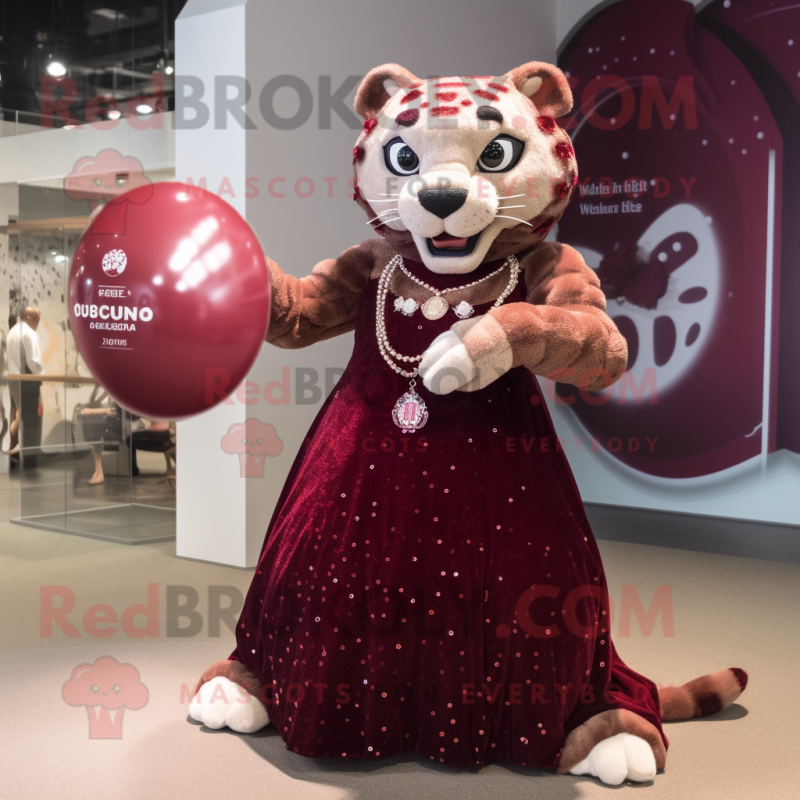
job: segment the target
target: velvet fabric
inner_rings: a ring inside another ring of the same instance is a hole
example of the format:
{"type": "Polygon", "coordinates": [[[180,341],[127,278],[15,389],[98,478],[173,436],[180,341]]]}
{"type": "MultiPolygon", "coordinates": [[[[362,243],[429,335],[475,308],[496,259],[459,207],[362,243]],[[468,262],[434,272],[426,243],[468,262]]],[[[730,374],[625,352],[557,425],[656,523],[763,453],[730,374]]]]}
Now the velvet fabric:
{"type": "MultiPolygon", "coordinates": [[[[268,528],[264,548],[237,627],[237,647],[232,655],[266,684],[263,694],[271,719],[290,750],[306,756],[378,759],[408,750],[453,767],[476,767],[499,760],[541,768],[557,768],[567,734],[592,716],[615,707],[635,712],[656,728],[664,741],[656,686],[623,664],[612,644],[601,559],[574,480],[534,374],[517,366],[480,391],[435,395],[416,383],[430,413],[426,426],[416,433],[403,434],[391,418],[392,407],[410,383],[387,367],[378,350],[375,333],[376,280],[372,278],[360,296],[353,355],[343,376],[321,409],[293,465],[268,528]]],[[[418,355],[457,319],[451,312],[437,321],[395,313],[391,294],[387,299],[386,322],[390,345],[403,354],[418,355]]],[[[409,270],[438,288],[461,284],[464,278],[431,274],[423,265],[406,261],[409,270]]],[[[508,303],[526,299],[522,276],[508,303]]],[[[485,263],[469,277],[474,281],[499,265],[485,263]]],[[[478,315],[492,307],[488,302],[474,309],[478,315]]]]}

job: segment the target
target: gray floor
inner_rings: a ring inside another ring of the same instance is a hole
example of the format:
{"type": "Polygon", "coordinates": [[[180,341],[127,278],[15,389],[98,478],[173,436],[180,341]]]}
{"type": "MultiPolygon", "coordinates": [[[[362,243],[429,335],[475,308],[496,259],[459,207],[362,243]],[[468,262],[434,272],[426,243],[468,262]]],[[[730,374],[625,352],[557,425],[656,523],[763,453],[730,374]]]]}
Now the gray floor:
{"type": "Polygon", "coordinates": [[[0,475],[0,522],[15,520],[40,527],[128,543],[162,540],[175,537],[175,480],[165,474],[165,461],[162,455],[143,452],[139,454],[140,475],[136,476],[106,474],[103,483],[93,485],[88,482],[95,468],[89,451],[72,455],[68,460],[62,456],[39,456],[36,469],[14,468],[0,475]]]}
{"type": "Polygon", "coordinates": [[[800,563],[800,525],[792,526],[722,518],[618,507],[595,504],[586,504],[587,515],[597,538],[704,552],[794,563],[800,563]]]}
{"type": "Polygon", "coordinates": [[[46,797],[68,800],[101,797],[175,800],[179,798],[261,800],[487,800],[610,798],[613,792],[638,791],[651,800],[785,800],[796,798],[800,777],[797,724],[800,702],[795,686],[800,653],[800,566],[614,541],[599,541],[615,607],[620,609],[623,587],[633,587],[647,610],[658,587],[669,587],[674,636],[659,617],[651,630],[634,616],[629,633],[615,616],[611,622],[617,648],[626,663],[659,683],[681,682],[714,669],[739,665],[750,673],[750,685],[735,706],[708,719],[668,725],[670,744],[666,770],[651,784],[607,788],[591,778],[566,776],[498,764],[474,773],[442,768],[411,755],[371,764],[307,759],[288,751],[272,726],[252,737],[208,730],[187,720],[189,691],[204,668],[232,651],[234,620],[213,629],[209,604],[213,592],[227,595],[219,605],[237,610],[251,580],[251,572],[175,558],[173,541],[135,547],[0,523],[0,661],[3,678],[2,772],[0,795],[17,800],[46,797]],[[66,704],[62,688],[80,664],[90,665],[103,655],[134,666],[149,695],[143,709],[125,709],[120,739],[90,739],[87,709],[66,704]],[[107,625],[112,634],[101,639],[87,631],[84,621],[104,605],[122,621],[126,608],[147,603],[148,587],[155,587],[157,627],[153,636],[131,637],[119,623],[107,625]],[[60,603],[41,599],[54,586],[75,606],[65,614],[75,629],[68,634],[43,611],[60,603]],[[200,625],[191,631],[176,609],[192,598],[200,625]]]}
{"type": "MultiPolygon", "coordinates": [[[[628,609],[629,631],[614,617],[615,644],[625,662],[660,684],[679,683],[721,667],[740,666],[750,673],[750,684],[741,699],[728,710],[703,720],[669,724],[668,768],[650,784],[609,788],[588,777],[564,776],[497,763],[474,774],[441,767],[411,755],[372,764],[307,759],[287,751],[272,725],[253,737],[209,730],[186,719],[190,689],[204,668],[232,651],[234,620],[251,580],[251,572],[175,558],[175,542],[147,543],[131,548],[112,541],[72,536],[5,522],[20,513],[20,480],[14,473],[0,475],[0,653],[4,691],[4,725],[0,727],[2,797],[80,799],[107,795],[116,798],[269,798],[273,800],[486,800],[608,798],[613,791],[642,791],[653,800],[780,800],[797,797],[800,697],[794,688],[800,656],[800,568],[780,548],[796,530],[760,531],[777,538],[764,550],[758,530],[712,521],[600,507],[586,509],[598,536],[613,603],[621,609],[623,592],[636,592],[645,613],[658,590],[668,589],[673,632],[661,613],[653,626],[628,609]],[[120,739],[90,739],[87,708],[68,706],[61,693],[77,666],[93,663],[103,655],[134,666],[148,691],[148,703],[139,710],[125,709],[120,739]],[[112,632],[101,638],[86,629],[87,611],[105,607],[115,619],[124,620],[126,608],[148,604],[148,591],[154,592],[157,627],[152,636],[130,636],[119,622],[101,626],[112,632]],[[73,631],[49,620],[46,610],[64,602],[73,631]],[[211,598],[222,592],[221,607],[232,606],[219,625],[212,626],[211,598]],[[754,559],[701,552],[743,546],[754,559]],[[188,603],[200,627],[186,628],[190,617],[179,609],[188,603]],[[42,597],[55,590],[63,600],[47,601],[42,597]],[[630,543],[632,537],[667,546],[630,543]]],[[[74,491],[72,517],[100,533],[116,526],[114,506],[124,497],[175,498],[158,460],[145,465],[134,489],[129,478],[107,478],[107,483],[90,487],[91,460],[61,479],[60,492],[74,491]]],[[[57,503],[59,473],[43,469],[39,498],[57,503]]]]}
{"type": "Polygon", "coordinates": [[[176,518],[174,509],[132,504],[95,508],[64,513],[39,514],[20,518],[13,518],[13,522],[28,526],[127,543],[137,544],[174,538],[176,533],[176,518]]]}
{"type": "MultiPolygon", "coordinates": [[[[163,456],[141,451],[138,456],[141,473],[138,477],[107,475],[104,484],[92,485],[87,482],[93,471],[91,455],[87,452],[73,459],[69,467],[57,459],[42,459],[35,473],[16,470],[0,474],[0,522],[20,517],[79,533],[104,536],[117,541],[143,541],[175,536],[174,515],[168,509],[175,509],[175,482],[165,477],[163,456]]],[[[800,564],[800,526],[777,525],[593,504],[586,504],[587,515],[597,538],[800,564]]]]}

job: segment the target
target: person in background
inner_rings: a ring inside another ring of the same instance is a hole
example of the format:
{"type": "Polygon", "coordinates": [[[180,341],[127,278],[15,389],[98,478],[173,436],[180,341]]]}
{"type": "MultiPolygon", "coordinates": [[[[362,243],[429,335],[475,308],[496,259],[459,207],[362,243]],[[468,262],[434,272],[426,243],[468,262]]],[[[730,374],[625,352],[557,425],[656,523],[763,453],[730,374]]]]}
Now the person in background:
{"type": "MultiPolygon", "coordinates": [[[[6,415],[4,401],[4,390],[5,380],[0,380],[0,445],[1,447],[9,425],[9,419],[6,415]]],[[[7,379],[8,372],[7,365],[7,359],[6,336],[2,329],[0,329],[0,379],[7,379]]],[[[15,409],[11,408],[10,413],[12,420],[15,413],[15,409]]]]}
{"type": "MultiPolygon", "coordinates": [[[[8,449],[3,451],[7,454],[18,453],[18,441],[19,411],[15,401],[13,389],[9,384],[9,408],[8,421],[11,427],[8,429],[9,437],[9,444],[8,449]]],[[[7,378],[9,370],[7,339],[7,335],[4,335],[2,345],[2,377],[7,378]]],[[[9,332],[17,323],[16,315],[11,313],[8,319],[8,326],[9,332]]],[[[0,442],[5,434],[5,428],[3,434],[0,438],[0,442]]]]}
{"type": "MultiPolygon", "coordinates": [[[[17,418],[12,420],[11,428],[12,446],[8,453],[14,454],[20,451],[20,445],[29,452],[25,453],[24,467],[36,468],[36,452],[41,444],[42,420],[39,414],[41,381],[9,381],[9,389],[13,403],[18,410],[17,418]],[[21,424],[22,442],[18,437],[18,429],[21,424]]],[[[44,373],[44,368],[37,331],[40,320],[40,312],[34,307],[28,306],[23,311],[18,322],[10,330],[7,338],[8,374],[27,374],[40,375],[44,373]]]]}
{"type": "MultiPolygon", "coordinates": [[[[137,463],[136,449],[163,452],[166,460],[166,476],[175,475],[175,459],[174,448],[167,447],[171,441],[170,421],[150,421],[149,427],[141,430],[134,431],[126,440],[131,449],[131,476],[138,476],[140,472],[137,463]]],[[[104,473],[102,465],[102,446],[92,445],[92,451],[95,468],[93,474],[89,480],[90,485],[104,482],[104,473]]],[[[85,415],[106,415],[114,412],[114,409],[102,408],[84,409],[81,413],[85,415]]],[[[141,419],[135,415],[131,415],[132,419],[141,419]]]]}
{"type": "Polygon", "coordinates": [[[100,447],[96,446],[92,446],[92,451],[94,463],[94,470],[93,475],[89,478],[89,483],[93,485],[104,482],[105,479],[102,464],[102,452],[100,447]]]}
{"type": "MultiPolygon", "coordinates": [[[[91,408],[83,408],[80,413],[83,419],[84,433],[85,438],[97,444],[92,444],[92,452],[94,464],[94,471],[88,482],[93,485],[103,483],[105,479],[102,463],[103,439],[106,430],[107,418],[117,414],[119,409],[116,405],[91,408]]],[[[97,386],[92,395],[93,400],[98,387],[97,386]]]]}
{"type": "Polygon", "coordinates": [[[174,447],[171,453],[164,450],[171,440],[170,421],[151,421],[147,429],[135,431],[131,434],[130,443],[132,454],[132,475],[136,476],[140,473],[137,464],[136,450],[164,452],[166,463],[166,474],[171,475],[175,473],[174,447]]]}
{"type": "MultiPolygon", "coordinates": [[[[82,429],[78,434],[80,440],[91,443],[94,466],[94,471],[88,482],[93,485],[103,483],[105,479],[102,463],[102,456],[105,436],[109,433],[108,427],[112,417],[118,417],[123,413],[118,405],[113,402],[101,385],[96,384],[87,403],[81,407],[76,421],[82,429]]],[[[118,433],[111,438],[118,443],[120,437],[118,433]]]]}

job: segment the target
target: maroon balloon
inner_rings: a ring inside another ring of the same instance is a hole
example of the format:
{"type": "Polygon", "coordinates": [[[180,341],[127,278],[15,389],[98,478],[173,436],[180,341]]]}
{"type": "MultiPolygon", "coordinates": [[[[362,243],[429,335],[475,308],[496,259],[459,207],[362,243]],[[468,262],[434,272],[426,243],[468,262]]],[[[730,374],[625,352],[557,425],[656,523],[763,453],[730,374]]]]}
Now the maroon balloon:
{"type": "Polygon", "coordinates": [[[199,413],[223,400],[245,377],[259,353],[269,322],[270,290],[266,262],[259,242],[243,218],[227,203],[201,188],[177,183],[159,183],[135,188],[106,205],[93,219],[75,251],[69,281],[69,318],[79,351],[93,375],[119,405],[146,418],[175,420],[199,413]]]}

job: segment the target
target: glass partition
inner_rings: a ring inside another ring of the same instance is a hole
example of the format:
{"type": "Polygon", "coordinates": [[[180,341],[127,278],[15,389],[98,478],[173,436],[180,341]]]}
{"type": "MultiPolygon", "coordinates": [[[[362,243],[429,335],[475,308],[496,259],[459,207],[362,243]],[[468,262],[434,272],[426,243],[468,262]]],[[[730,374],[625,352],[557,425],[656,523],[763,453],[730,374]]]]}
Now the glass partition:
{"type": "Polygon", "coordinates": [[[175,479],[177,455],[174,424],[160,423],[139,418],[116,404],[93,377],[76,348],[68,320],[67,284],[71,259],[89,219],[89,202],[71,200],[57,182],[19,185],[17,213],[10,215],[4,234],[0,235],[0,257],[4,251],[7,264],[2,291],[3,331],[7,349],[7,377],[0,393],[10,423],[0,440],[8,454],[6,481],[9,493],[17,488],[19,514],[11,521],[26,525],[132,544],[175,538],[175,479]]]}

